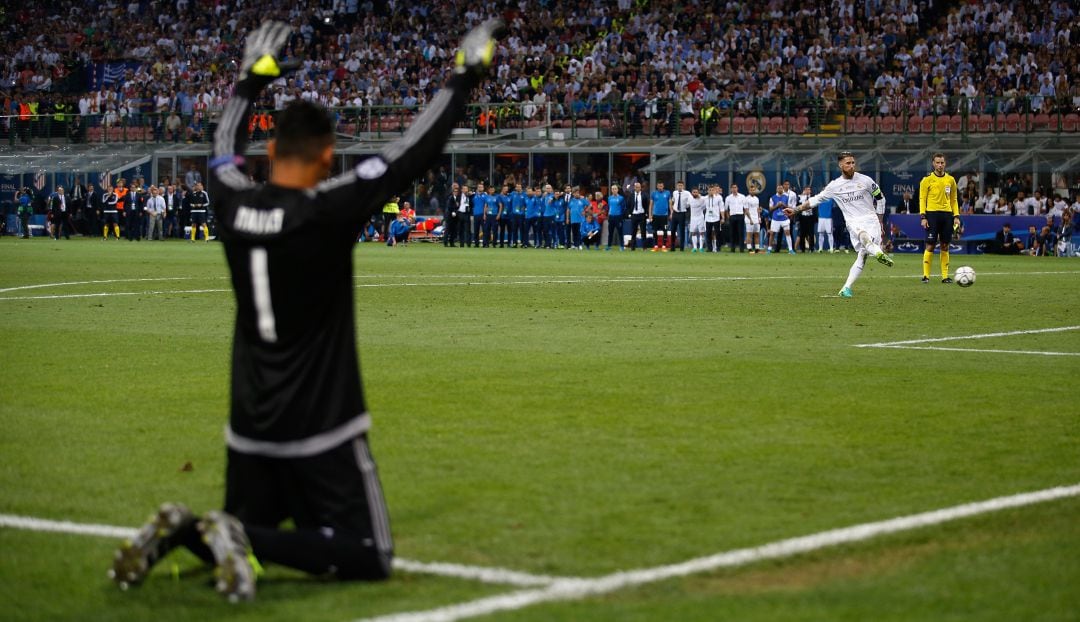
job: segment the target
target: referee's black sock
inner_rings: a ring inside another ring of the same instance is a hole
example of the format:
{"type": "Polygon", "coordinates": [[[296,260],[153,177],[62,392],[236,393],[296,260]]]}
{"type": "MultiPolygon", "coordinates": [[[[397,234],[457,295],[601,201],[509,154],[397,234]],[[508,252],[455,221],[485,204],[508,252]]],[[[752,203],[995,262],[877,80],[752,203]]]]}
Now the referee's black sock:
{"type": "Polygon", "coordinates": [[[244,525],[255,556],[262,562],[276,563],[315,575],[332,575],[341,579],[379,580],[388,578],[391,571],[391,556],[377,551],[373,539],[345,533],[327,533],[315,530],[281,530],[274,528],[244,525]]]}

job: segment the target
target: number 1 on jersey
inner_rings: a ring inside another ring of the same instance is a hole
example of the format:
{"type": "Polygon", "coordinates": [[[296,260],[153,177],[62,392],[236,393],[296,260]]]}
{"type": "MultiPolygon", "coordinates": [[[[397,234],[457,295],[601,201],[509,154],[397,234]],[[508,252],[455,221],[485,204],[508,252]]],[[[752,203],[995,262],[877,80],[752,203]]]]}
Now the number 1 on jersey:
{"type": "Polygon", "coordinates": [[[257,318],[257,325],[260,336],[266,343],[273,343],[277,342],[276,322],[273,310],[270,287],[270,281],[268,267],[268,255],[265,248],[255,247],[250,250],[250,264],[254,297],[254,302],[257,318]]]}

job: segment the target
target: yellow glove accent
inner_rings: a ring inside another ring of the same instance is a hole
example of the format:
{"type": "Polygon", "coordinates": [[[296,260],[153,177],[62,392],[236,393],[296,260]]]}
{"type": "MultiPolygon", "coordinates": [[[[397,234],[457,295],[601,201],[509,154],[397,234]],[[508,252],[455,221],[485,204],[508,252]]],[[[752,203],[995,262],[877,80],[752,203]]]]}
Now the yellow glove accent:
{"type": "Polygon", "coordinates": [[[482,61],[485,67],[487,67],[491,65],[493,59],[495,48],[495,40],[489,40],[486,45],[482,57],[482,61]]]}
{"type": "Polygon", "coordinates": [[[276,77],[280,76],[280,69],[275,59],[269,55],[262,55],[252,66],[250,73],[257,75],[269,77],[276,77]]]}

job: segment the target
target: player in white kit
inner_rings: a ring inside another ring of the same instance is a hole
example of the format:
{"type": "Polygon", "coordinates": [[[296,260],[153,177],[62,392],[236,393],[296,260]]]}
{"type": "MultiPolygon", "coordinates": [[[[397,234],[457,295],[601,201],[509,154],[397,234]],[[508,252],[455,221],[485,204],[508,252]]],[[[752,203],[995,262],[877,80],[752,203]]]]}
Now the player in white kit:
{"type": "Polygon", "coordinates": [[[704,244],[706,237],[706,226],[705,213],[707,203],[705,197],[701,196],[700,192],[698,188],[693,188],[691,192],[692,197],[688,203],[690,216],[689,231],[689,235],[692,245],[692,252],[696,253],[701,252],[705,252],[704,244]]]}
{"type": "Polygon", "coordinates": [[[857,257],[849,272],[849,276],[839,295],[846,298],[852,297],[852,286],[862,273],[867,255],[873,255],[878,262],[890,267],[894,264],[892,258],[884,252],[880,246],[883,234],[881,216],[878,212],[879,206],[884,204],[885,198],[875,181],[863,174],[856,172],[856,161],[852,152],[844,151],[838,157],[841,176],[829,183],[822,191],[799,206],[784,211],[790,215],[815,207],[827,199],[833,199],[844,216],[853,246],[857,252],[857,257]]]}
{"type": "Polygon", "coordinates": [[[753,254],[757,252],[762,252],[761,241],[761,209],[759,200],[757,196],[753,194],[746,194],[744,200],[744,205],[746,221],[746,235],[745,244],[748,253],[753,254]]]}

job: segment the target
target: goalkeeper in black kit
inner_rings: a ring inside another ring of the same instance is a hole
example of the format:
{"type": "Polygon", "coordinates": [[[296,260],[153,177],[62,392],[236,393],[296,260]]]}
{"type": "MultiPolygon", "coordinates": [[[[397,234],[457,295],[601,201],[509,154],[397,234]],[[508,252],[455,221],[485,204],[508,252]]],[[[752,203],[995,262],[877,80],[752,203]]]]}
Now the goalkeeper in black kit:
{"type": "Polygon", "coordinates": [[[226,434],[227,466],[224,509],[197,517],[181,503],[166,503],[137,534],[118,549],[109,575],[123,588],[140,583],[171,548],[185,546],[215,568],[217,590],[232,600],[253,599],[260,562],[276,563],[318,575],[375,581],[390,576],[393,550],[387,512],[367,438],[371,420],[365,406],[356,351],[352,253],[359,232],[393,192],[423,173],[441,153],[453,126],[463,117],[466,99],[492,61],[501,23],[493,19],[473,29],[463,40],[452,76],[402,138],[341,176],[325,180],[333,162],[334,138],[332,121],[325,110],[311,102],[295,101],[277,117],[275,137],[266,147],[273,164],[269,184],[254,184],[242,170],[248,118],[261,90],[293,66],[279,57],[291,33],[287,24],[268,22],[248,34],[239,80],[214,135],[210,184],[237,303],[232,359],[231,414],[226,434]],[[279,528],[289,518],[296,529],[279,528]]]}

